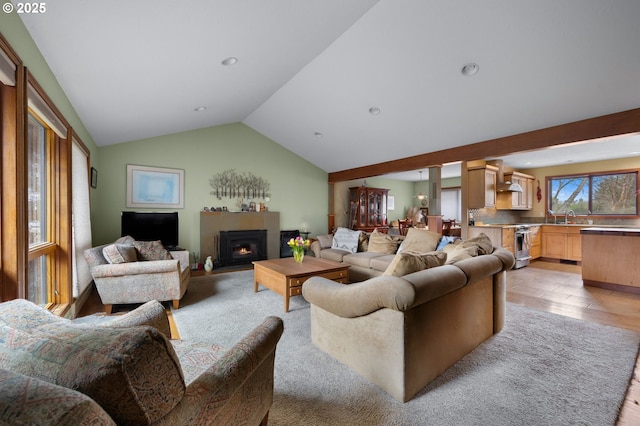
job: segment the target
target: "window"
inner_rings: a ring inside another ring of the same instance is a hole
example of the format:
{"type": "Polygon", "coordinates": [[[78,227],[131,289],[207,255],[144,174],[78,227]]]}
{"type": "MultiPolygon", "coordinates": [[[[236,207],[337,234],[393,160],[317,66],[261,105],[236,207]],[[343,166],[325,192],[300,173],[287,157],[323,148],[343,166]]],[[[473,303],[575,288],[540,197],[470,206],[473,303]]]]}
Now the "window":
{"type": "Polygon", "coordinates": [[[50,290],[51,274],[49,273],[50,257],[55,249],[52,239],[50,221],[51,189],[50,185],[51,179],[49,169],[52,137],[52,131],[32,113],[28,116],[28,134],[27,155],[28,185],[27,183],[29,253],[28,276],[27,299],[42,306],[47,303],[50,290]]]}
{"type": "Polygon", "coordinates": [[[561,213],[571,210],[577,215],[586,215],[590,214],[602,216],[638,216],[638,171],[620,171],[618,172],[595,173],[589,174],[552,177],[547,178],[548,202],[549,208],[556,213],[561,213]]]}
{"type": "Polygon", "coordinates": [[[27,72],[27,101],[28,107],[25,148],[26,164],[26,199],[27,271],[21,292],[25,298],[39,305],[54,308],[59,312],[64,311],[72,301],[72,262],[71,179],[71,147],[68,140],[69,126],[36,81],[27,72]]]}
{"type": "MultiPolygon", "coordinates": [[[[0,33],[0,116],[2,164],[0,168],[0,229],[0,270],[0,301],[24,298],[50,309],[57,314],[64,315],[73,302],[72,285],[72,248],[71,130],[69,124],[0,33]]],[[[86,165],[88,153],[84,160],[86,165]]]]}
{"type": "Polygon", "coordinates": [[[441,213],[444,219],[454,219],[458,222],[462,221],[461,220],[461,188],[441,188],[441,213]]]}

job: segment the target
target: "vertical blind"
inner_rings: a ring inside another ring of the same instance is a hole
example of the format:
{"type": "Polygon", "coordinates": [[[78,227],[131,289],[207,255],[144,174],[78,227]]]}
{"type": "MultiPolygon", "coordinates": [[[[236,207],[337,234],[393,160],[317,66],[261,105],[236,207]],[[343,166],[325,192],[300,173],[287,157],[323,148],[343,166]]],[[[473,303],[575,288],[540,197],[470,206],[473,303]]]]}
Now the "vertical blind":
{"type": "Polygon", "coordinates": [[[88,265],[84,259],[83,252],[92,246],[89,189],[89,167],[88,154],[75,139],[72,145],[72,228],[73,250],[73,297],[78,297],[90,284],[92,280],[88,265]]]}

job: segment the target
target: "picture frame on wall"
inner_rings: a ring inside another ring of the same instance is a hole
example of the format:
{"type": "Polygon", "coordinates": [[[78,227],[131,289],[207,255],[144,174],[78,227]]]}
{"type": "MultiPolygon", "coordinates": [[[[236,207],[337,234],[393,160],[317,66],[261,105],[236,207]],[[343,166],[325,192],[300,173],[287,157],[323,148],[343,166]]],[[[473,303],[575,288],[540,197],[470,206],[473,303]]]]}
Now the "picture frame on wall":
{"type": "Polygon", "coordinates": [[[180,169],[165,168],[135,165],[127,165],[127,193],[126,208],[184,208],[184,170],[180,169]]]}
{"type": "Polygon", "coordinates": [[[97,188],[97,184],[98,174],[97,169],[96,169],[93,167],[91,167],[90,172],[90,184],[92,188],[97,188]]]}
{"type": "Polygon", "coordinates": [[[389,195],[387,198],[387,210],[395,210],[395,196],[389,195]]]}

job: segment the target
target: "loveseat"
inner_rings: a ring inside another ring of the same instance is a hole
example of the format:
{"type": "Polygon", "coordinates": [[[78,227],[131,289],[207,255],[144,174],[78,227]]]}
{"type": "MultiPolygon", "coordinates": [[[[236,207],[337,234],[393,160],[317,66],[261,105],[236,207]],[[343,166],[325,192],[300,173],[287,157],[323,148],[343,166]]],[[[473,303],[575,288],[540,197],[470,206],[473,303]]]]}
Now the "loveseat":
{"type": "Polygon", "coordinates": [[[164,307],[157,300],[147,303],[130,313],[101,325],[79,324],[56,316],[30,302],[20,299],[0,304],[0,424],[51,425],[104,425],[127,424],[192,425],[265,424],[273,398],[273,373],[276,345],[283,331],[282,319],[270,317],[227,352],[217,345],[180,341],[170,341],[167,336],[169,325],[164,307]]]}
{"type": "MultiPolygon", "coordinates": [[[[413,255],[415,257],[433,257],[439,259],[435,266],[404,275],[381,275],[358,283],[344,285],[319,277],[312,277],[303,284],[302,293],[310,305],[312,343],[356,371],[401,402],[407,401],[457,361],[493,334],[502,330],[505,317],[506,291],[506,271],[513,267],[515,259],[509,251],[491,246],[490,240],[485,236],[477,240],[448,245],[454,250],[413,255]],[[442,264],[442,256],[457,257],[451,264],[442,264]],[[477,251],[475,258],[468,253],[459,257],[457,251],[477,251]]],[[[413,256],[398,254],[396,258],[413,256]]]]}
{"type": "Polygon", "coordinates": [[[136,241],[127,235],[112,243],[99,246],[86,250],[83,254],[87,262],[101,300],[107,314],[111,313],[113,304],[127,304],[144,303],[152,300],[165,301],[171,300],[175,309],[179,309],[179,303],[186,291],[190,280],[189,251],[166,251],[160,241],[136,241]]]}

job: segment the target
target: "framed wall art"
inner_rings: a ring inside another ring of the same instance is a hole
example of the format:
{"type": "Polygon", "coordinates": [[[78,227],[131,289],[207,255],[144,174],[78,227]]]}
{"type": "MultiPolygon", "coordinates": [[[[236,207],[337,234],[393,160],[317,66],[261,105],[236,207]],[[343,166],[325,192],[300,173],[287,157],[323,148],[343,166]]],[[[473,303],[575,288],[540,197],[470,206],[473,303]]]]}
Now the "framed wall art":
{"type": "Polygon", "coordinates": [[[127,193],[126,208],[184,208],[184,170],[134,165],[127,165],[127,193]]]}
{"type": "Polygon", "coordinates": [[[387,198],[387,210],[395,210],[395,196],[389,195],[387,198]]]}
{"type": "Polygon", "coordinates": [[[98,174],[97,170],[93,167],[91,167],[90,172],[90,184],[92,188],[97,188],[97,182],[98,174]]]}

